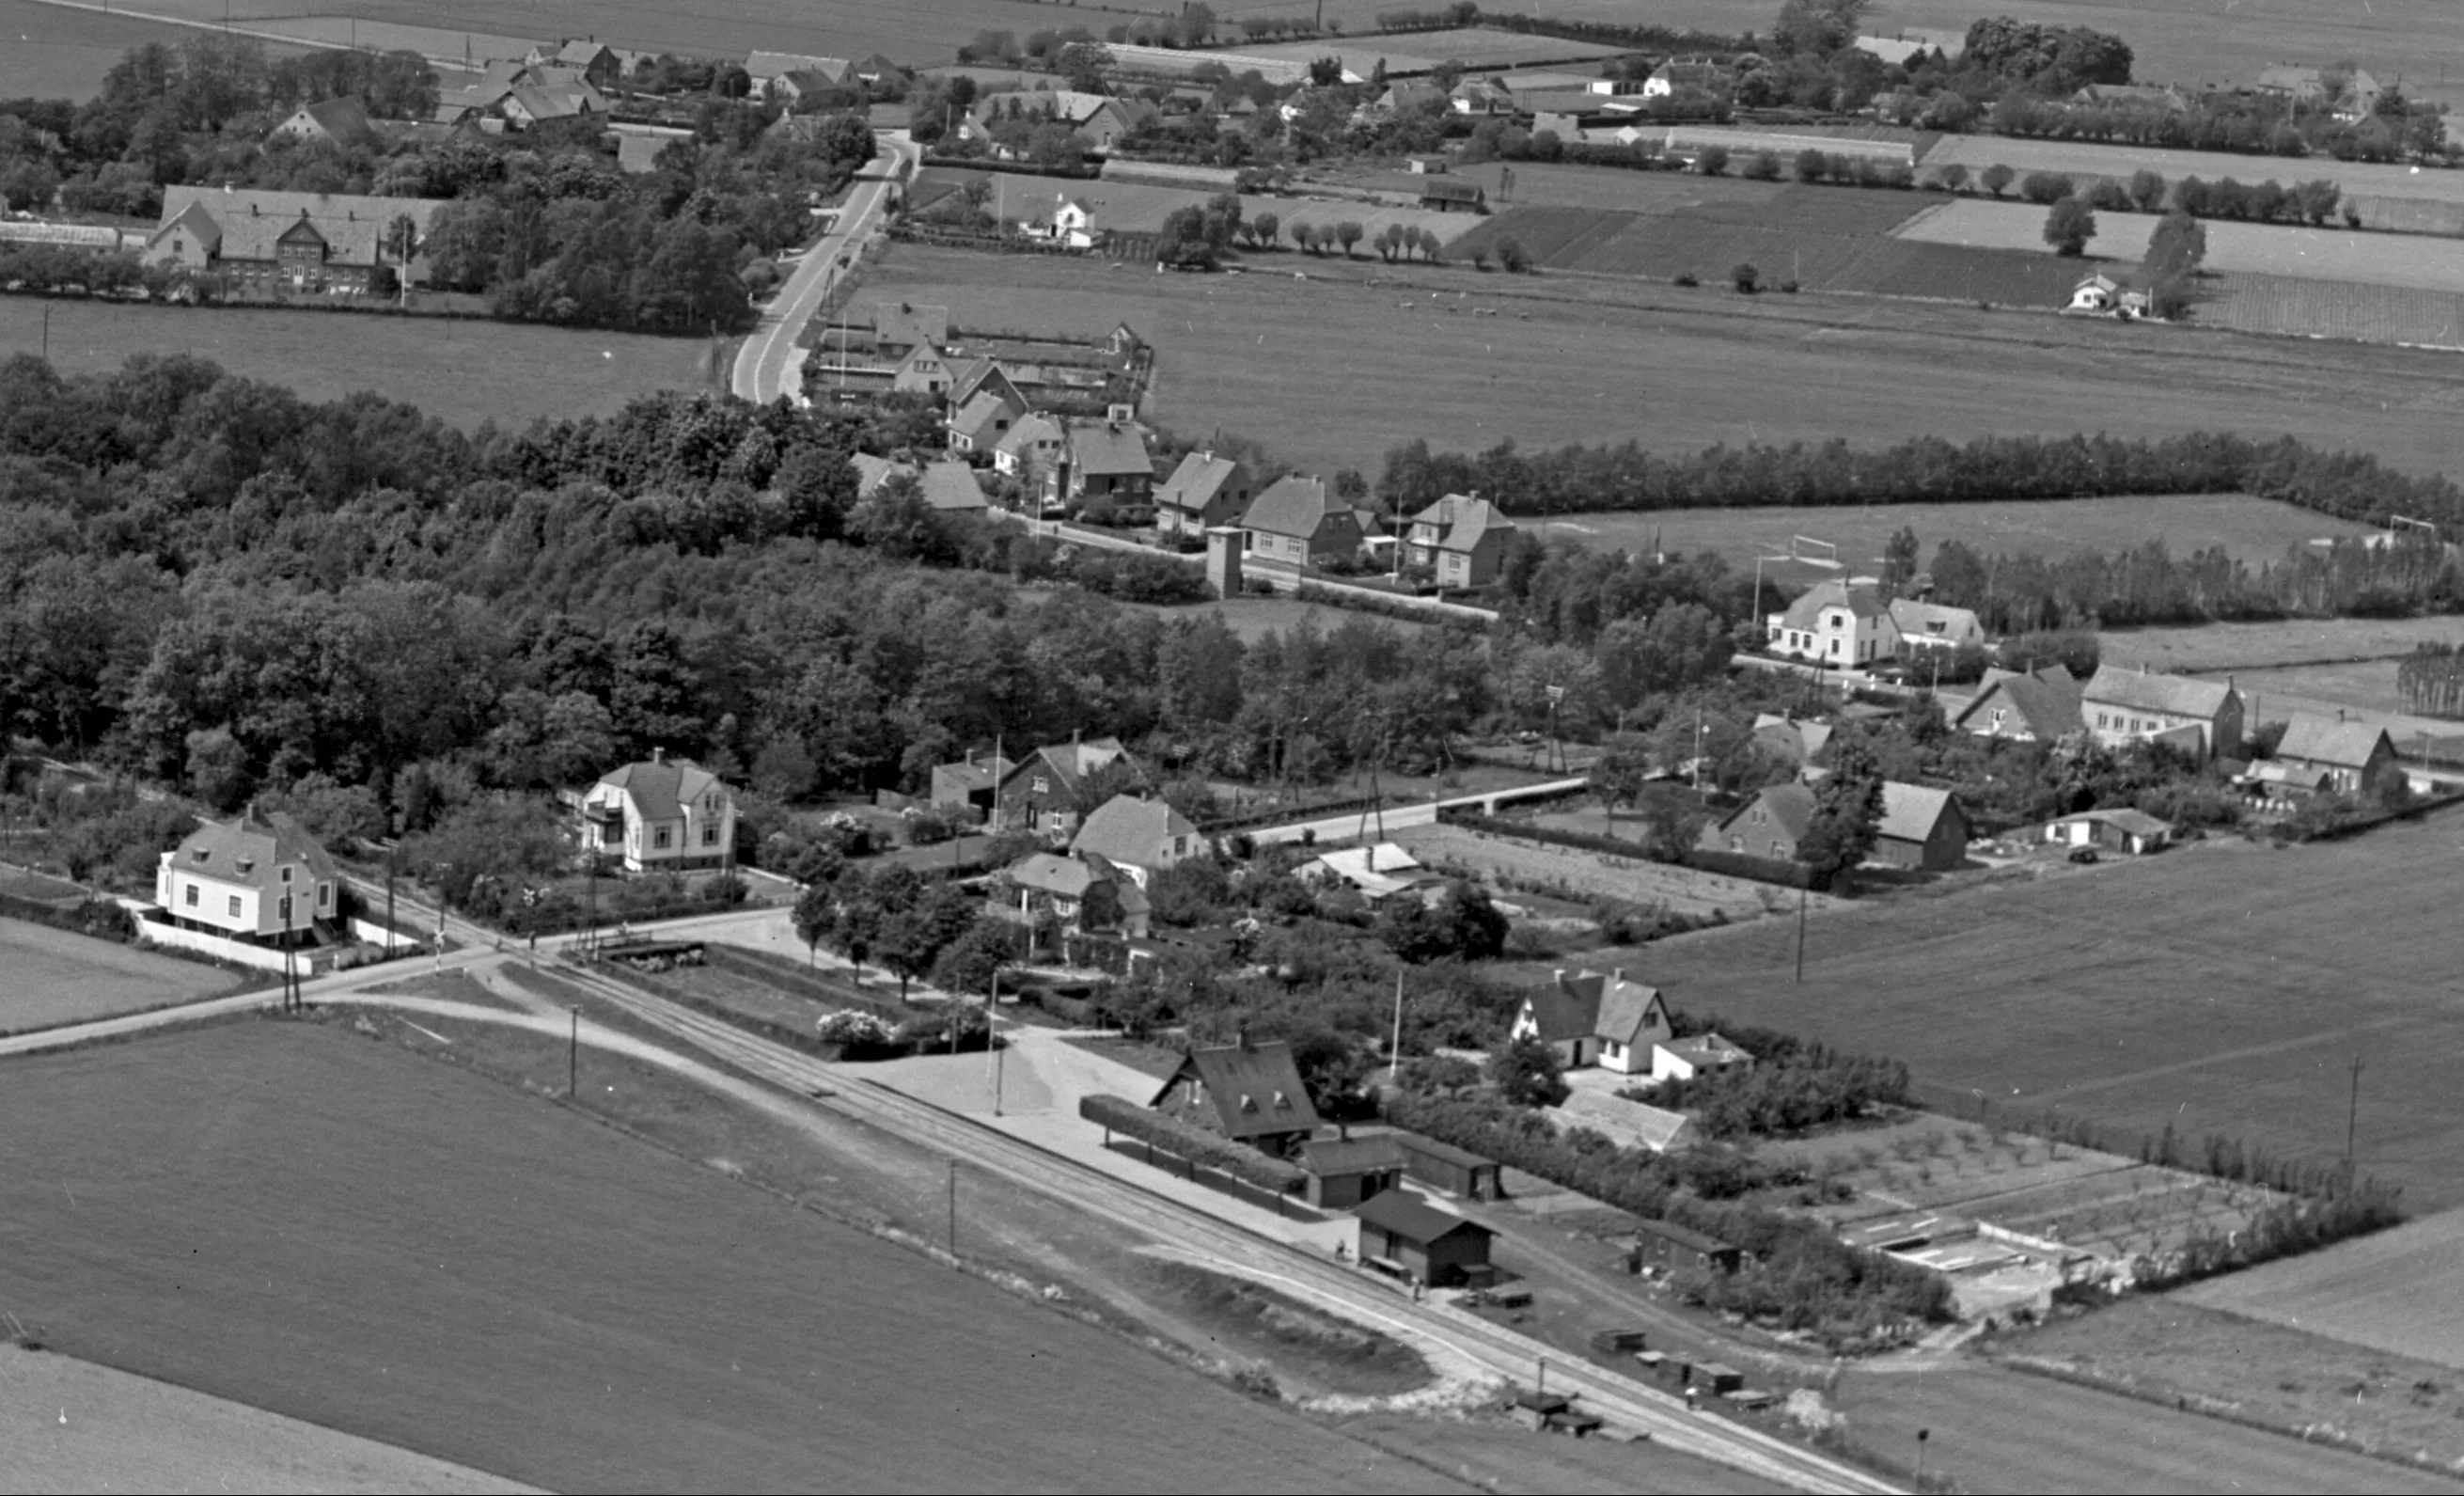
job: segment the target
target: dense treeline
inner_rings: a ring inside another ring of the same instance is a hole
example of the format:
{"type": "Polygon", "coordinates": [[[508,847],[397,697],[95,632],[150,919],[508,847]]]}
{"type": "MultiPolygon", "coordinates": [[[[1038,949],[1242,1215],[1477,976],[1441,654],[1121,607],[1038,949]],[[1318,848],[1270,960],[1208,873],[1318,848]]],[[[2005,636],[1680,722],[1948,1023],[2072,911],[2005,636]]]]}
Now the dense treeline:
{"type": "Polygon", "coordinates": [[[2261,620],[2299,616],[2389,617],[2464,609],[2464,572],[2445,547],[2427,539],[2380,547],[2346,539],[2327,547],[2293,549],[2277,561],[2253,567],[2218,546],[2175,558],[2160,540],[2118,553],[2079,552],[2051,559],[2031,553],[1984,557],[1959,542],[1943,542],[1934,561],[1935,600],[1974,610],[1989,632],[1998,635],[2143,625],[2261,620]]]}
{"type": "Polygon", "coordinates": [[[2398,666],[2397,685],[2403,711],[2411,715],[2464,718],[2464,649],[2453,645],[2423,643],[2398,666]]]}

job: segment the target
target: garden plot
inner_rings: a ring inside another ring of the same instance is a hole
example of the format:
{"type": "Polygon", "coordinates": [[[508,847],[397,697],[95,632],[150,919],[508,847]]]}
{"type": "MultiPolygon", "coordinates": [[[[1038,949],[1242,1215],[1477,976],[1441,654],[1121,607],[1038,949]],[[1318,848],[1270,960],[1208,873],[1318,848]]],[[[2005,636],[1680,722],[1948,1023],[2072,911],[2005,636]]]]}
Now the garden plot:
{"type": "MultiPolygon", "coordinates": [[[[1390,837],[1433,869],[1477,878],[1507,893],[1541,893],[1574,899],[1611,898],[1644,906],[1664,906],[1671,914],[1749,919],[1781,907],[1795,908],[1796,893],[1773,885],[1650,861],[1518,840],[1440,824],[1398,830],[1390,837]]],[[[1837,901],[1818,893],[1811,900],[1815,907],[1827,907],[1837,901]]]]}

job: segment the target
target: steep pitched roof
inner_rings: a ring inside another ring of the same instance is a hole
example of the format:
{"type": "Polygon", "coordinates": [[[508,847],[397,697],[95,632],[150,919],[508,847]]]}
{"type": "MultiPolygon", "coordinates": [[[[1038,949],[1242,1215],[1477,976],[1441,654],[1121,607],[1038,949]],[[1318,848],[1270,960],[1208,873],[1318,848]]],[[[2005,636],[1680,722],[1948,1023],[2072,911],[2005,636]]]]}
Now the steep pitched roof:
{"type": "Polygon", "coordinates": [[[355,97],[344,96],[303,105],[292,117],[294,121],[304,115],[329,137],[344,143],[372,143],[380,139],[362,101],[355,97]]]}
{"type": "Polygon", "coordinates": [[[174,214],[167,209],[163,223],[147,239],[145,247],[150,253],[158,242],[175,230],[195,236],[206,253],[212,253],[219,246],[222,235],[217,222],[203,203],[193,201],[174,214]]]}
{"type": "Polygon", "coordinates": [[[1203,510],[1229,482],[1245,472],[1242,464],[1234,459],[1220,457],[1209,451],[1194,451],[1186,453],[1156,494],[1157,505],[1195,511],[1203,510]]]}
{"type": "Polygon", "coordinates": [[[791,72],[807,71],[818,73],[833,83],[844,83],[851,72],[851,64],[845,59],[755,50],[749,53],[744,65],[747,75],[757,82],[768,80],[791,72]]]}
{"type": "Polygon", "coordinates": [[[1461,1216],[1440,1209],[1404,1190],[1382,1191],[1351,1211],[1365,1223],[1423,1246],[1461,1233],[1475,1233],[1486,1239],[1496,1235],[1491,1229],[1461,1216]]]}
{"type": "Polygon", "coordinates": [[[605,100],[586,83],[559,85],[522,86],[512,91],[508,101],[518,105],[520,112],[535,121],[549,121],[574,118],[605,110],[605,100]]]}
{"type": "MultiPolygon", "coordinates": [[[[161,224],[165,229],[201,206],[218,230],[220,254],[226,260],[275,261],[276,241],[305,215],[326,242],[333,261],[361,266],[377,264],[384,240],[397,217],[409,217],[424,239],[433,213],[446,205],[440,200],[228,188],[188,185],[165,186],[161,224]]],[[[395,263],[395,256],[387,250],[382,255],[385,263],[395,263]]]]}
{"type": "Polygon", "coordinates": [[[1810,825],[1815,798],[1811,787],[1799,781],[1764,787],[1718,824],[1718,829],[1724,833],[1740,825],[1750,825],[1749,813],[1758,807],[1793,842],[1802,838],[1810,825]]]}
{"type": "Polygon", "coordinates": [[[1193,837],[1198,833],[1196,825],[1163,801],[1124,794],[1113,797],[1087,816],[1069,846],[1072,852],[1090,852],[1125,866],[1149,869],[1175,837],[1193,837]]]}
{"type": "Polygon", "coordinates": [[[1527,994],[1525,1007],[1537,1030],[1539,1039],[1546,1043],[1567,1043],[1594,1037],[1597,1029],[1605,979],[1598,973],[1558,973],[1550,984],[1532,989],[1527,994]]]}
{"type": "Polygon", "coordinates": [[[1920,640],[1932,639],[1959,640],[1983,637],[1980,621],[1972,610],[1903,598],[1891,600],[1886,610],[1894,625],[1903,633],[1920,640]]]}
{"type": "Polygon", "coordinates": [[[1111,881],[1107,871],[1076,856],[1039,851],[1019,860],[1004,869],[1004,875],[1012,884],[1066,898],[1083,898],[1091,888],[1100,883],[1111,881]]]}
{"type": "Polygon", "coordinates": [[[1961,814],[1955,797],[1947,790],[1886,781],[1883,786],[1883,811],[1877,827],[1879,836],[1921,843],[1930,837],[1945,816],[1961,814]]]}
{"type": "Polygon", "coordinates": [[[1413,525],[1432,525],[1438,532],[1437,545],[1444,550],[1471,552],[1488,533],[1512,534],[1516,528],[1489,500],[1467,495],[1446,495],[1413,517],[1413,525]]]}
{"type": "Polygon", "coordinates": [[[1035,446],[1046,443],[1062,443],[1066,438],[1062,427],[1049,417],[1030,412],[1017,420],[996,445],[995,451],[1015,455],[1025,452],[1035,446]]]}
{"type": "Polygon", "coordinates": [[[1251,1042],[1244,1039],[1235,1045],[1192,1048],[1180,1067],[1156,1093],[1154,1104],[1161,1104],[1177,1087],[1193,1080],[1202,1086],[1226,1135],[1238,1139],[1314,1130],[1320,1121],[1298,1071],[1289,1044],[1286,1041],[1251,1042]]]}
{"type": "Polygon", "coordinates": [[[902,473],[913,475],[917,472],[912,465],[898,462],[870,453],[858,452],[851,455],[849,460],[859,473],[858,497],[867,496],[891,477],[902,473]]]}
{"type": "Polygon", "coordinates": [[[965,399],[949,418],[948,426],[953,432],[966,438],[970,443],[979,444],[997,429],[999,423],[1016,414],[1016,406],[995,390],[982,390],[965,399]]]}
{"type": "Polygon", "coordinates": [[[2204,719],[2212,718],[2234,693],[2232,684],[2129,669],[2104,663],[2082,692],[2085,702],[2157,712],[2204,719]]]}
{"type": "Polygon", "coordinates": [[[1651,1019],[1655,1007],[1663,1025],[1668,1020],[1667,1008],[1661,989],[1626,979],[1622,972],[1614,972],[1604,983],[1595,1031],[1599,1039],[1620,1045],[1631,1046],[1651,1019]]]}
{"type": "Polygon", "coordinates": [[[323,880],[335,877],[335,865],[322,847],[285,812],[259,813],[253,806],[230,822],[207,822],[182,841],[175,855],[175,867],[235,885],[268,889],[278,886],[278,867],[304,864],[312,879],[323,880]]]}
{"type": "Polygon", "coordinates": [[[972,513],[988,509],[988,502],[971,469],[964,463],[953,460],[942,460],[927,465],[919,479],[923,496],[935,510],[946,513],[972,513]]]}
{"type": "Polygon", "coordinates": [[[1885,616],[1885,609],[1878,594],[1871,587],[1856,586],[1839,580],[1827,580],[1817,583],[1793,601],[1783,615],[1782,627],[1804,631],[1818,630],[1821,615],[1826,609],[1844,608],[1859,620],[1885,616]]]}
{"type": "Polygon", "coordinates": [[[1331,517],[1349,515],[1349,506],[1332,498],[1326,484],[1318,478],[1287,475],[1260,492],[1239,522],[1243,528],[1307,539],[1315,539],[1331,517]]]}
{"type": "Polygon", "coordinates": [[[2295,713],[2291,717],[2274,757],[2357,770],[2366,767],[2384,741],[2392,753],[2392,739],[2384,727],[2356,721],[2342,721],[2308,713],[2295,713]]]}
{"type": "Polygon", "coordinates": [[[685,814],[684,805],[715,789],[725,796],[725,787],[714,775],[688,760],[661,759],[628,763],[602,776],[598,783],[623,790],[641,819],[649,821],[679,819],[685,814]]]}
{"type": "Polygon", "coordinates": [[[1021,411],[1025,406],[1024,397],[996,357],[978,356],[956,369],[949,397],[953,404],[967,402],[984,393],[1008,400],[1021,411]]]}
{"type": "Polygon", "coordinates": [[[1153,466],[1142,432],[1134,425],[1103,421],[1071,422],[1068,429],[1071,466],[1076,473],[1102,475],[1142,474],[1152,477],[1153,466]]]}

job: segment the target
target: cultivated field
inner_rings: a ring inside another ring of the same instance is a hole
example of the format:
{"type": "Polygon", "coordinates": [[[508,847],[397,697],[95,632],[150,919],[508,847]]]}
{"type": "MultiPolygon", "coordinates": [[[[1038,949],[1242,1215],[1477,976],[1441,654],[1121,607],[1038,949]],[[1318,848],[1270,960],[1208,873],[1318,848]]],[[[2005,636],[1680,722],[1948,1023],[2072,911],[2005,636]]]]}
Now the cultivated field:
{"type": "Polygon", "coordinates": [[[2330,180],[2366,205],[2378,199],[2446,204],[2464,203],[2464,170],[2339,161],[2329,157],[2270,157],[1996,136],[1946,134],[1918,162],[1920,178],[1944,164],[1959,163],[1976,172],[1995,164],[2007,165],[2022,176],[2037,170],[2124,179],[2140,168],[2154,170],[2171,183],[2192,174],[2211,181],[2230,176],[2240,182],[2330,180]]]}
{"type": "MultiPolygon", "coordinates": [[[[1097,229],[1135,232],[1156,232],[1170,214],[1183,208],[1203,206],[1215,194],[1201,190],[1117,181],[1060,182],[1003,173],[987,173],[993,191],[982,207],[997,219],[1048,220],[1060,200],[1083,202],[1091,209],[1097,229]]],[[[1482,221],[1473,215],[1378,205],[1355,200],[1314,201],[1270,196],[1243,197],[1244,218],[1270,211],[1280,219],[1279,242],[1288,242],[1291,227],[1304,223],[1330,230],[1346,221],[1362,224],[1365,237],[1355,253],[1363,262],[1377,262],[1368,243],[1391,224],[1434,231],[1444,240],[1463,233],[1482,221]]],[[[1252,260],[1252,269],[1282,269],[1283,260],[1252,260]]]]}
{"type": "Polygon", "coordinates": [[[2100,637],[2104,658],[2121,663],[2186,672],[2234,671],[2393,657],[2411,652],[2420,643],[2464,643],[2464,620],[2448,617],[2394,619],[2310,619],[2106,630],[2100,637]]]}
{"type": "Polygon", "coordinates": [[[2443,355],[2380,346],[2185,337],[2170,329],[1985,313],[1969,307],[1810,297],[1756,297],[1586,277],[1526,277],[1276,255],[1276,267],[1307,263],[1309,283],[1279,276],[1155,276],[1067,256],[1003,256],[898,245],[859,294],[949,305],[956,322],[1095,330],[1126,318],[1158,349],[1150,413],[1178,430],[1230,430],[1264,440],[1278,457],[1311,471],[1375,470],[1388,447],[1418,436],[1449,450],[1479,450],[1509,437],[1525,448],[1633,439],[1657,451],[1693,451],[1723,442],[1849,439],[1871,446],[1928,433],[1955,440],[2013,432],[2160,434],[2206,429],[2292,434],[2328,448],[2367,450],[2401,469],[2445,471],[2454,462],[2453,424],[2464,398],[2443,355]],[[1446,292],[1425,312],[1397,309],[1422,288],[1446,292]]]}
{"type": "MultiPolygon", "coordinates": [[[[2276,1268],[2321,1262],[2347,1249],[2340,1246],[2301,1259],[2243,1272],[2182,1292],[2137,1298],[2034,1331],[1996,1338],[1992,1354],[2042,1363],[2167,1401],[2174,1400],[2290,1430],[2330,1430],[2371,1450],[2404,1460],[2422,1456],[2453,1468],[2464,1456],[2464,1394],[2451,1374],[2452,1361],[2418,1359],[2333,1338],[2334,1331],[2304,1319],[2301,1330],[2201,1306],[2207,1298],[2265,1280],[2276,1268]]],[[[2429,1301],[2430,1286],[2415,1282],[2409,1289],[2429,1301]]]]}
{"type": "MultiPolygon", "coordinates": [[[[144,21],[121,15],[37,3],[33,0],[0,0],[0,98],[68,98],[82,99],[97,93],[104,77],[128,49],[152,42],[175,45],[193,33],[192,29],[144,21]]],[[[270,47],[272,55],[295,55],[298,49],[270,47]]]]}
{"type": "Polygon", "coordinates": [[[2229,274],[2202,282],[2192,315],[2197,322],[2237,330],[2303,337],[2453,348],[2464,345],[2464,295],[2416,289],[2318,280],[2273,275],[2229,274]]]}
{"type": "Polygon", "coordinates": [[[2464,1212],[2451,1211],[2298,1258],[2284,1260],[2197,1286],[2182,1293],[2189,1302],[2464,1371],[2464,1212]]]}
{"type": "MultiPolygon", "coordinates": [[[[1019,0],[939,0],[918,5],[902,0],[837,0],[825,7],[795,4],[793,0],[715,0],[688,11],[600,0],[528,0],[512,7],[490,0],[336,0],[319,9],[321,17],[397,23],[460,35],[514,34],[551,42],[562,36],[591,36],[619,48],[705,55],[741,55],[752,49],[851,58],[881,53],[911,66],[949,62],[957,48],[984,29],[1008,30],[1020,35],[1076,23],[1046,7],[1019,0]]],[[[293,0],[231,0],[232,22],[296,22],[302,19],[293,0]]],[[[222,22],[224,0],[149,0],[144,8],[165,14],[222,22]]],[[[1111,9],[1124,20],[1140,9],[1133,0],[1116,0],[1111,9]]],[[[1109,22],[1099,16],[1087,18],[1100,32],[1109,22]]],[[[1147,9],[1177,13],[1177,8],[1158,5],[1147,9]]]]}
{"type": "MultiPolygon", "coordinates": [[[[2206,270],[2320,280],[2356,282],[2453,294],[2464,292],[2464,240],[2332,230],[2212,221],[2207,224],[2206,270]]],[[[2042,237],[2046,210],[2033,204],[1969,199],[1944,201],[1901,224],[1893,232],[1902,239],[1998,250],[2017,250],[2053,256],[2042,237]]],[[[2143,259],[2159,218],[2150,214],[2100,211],[2088,256],[2135,264],[2143,259]]]]}
{"type": "Polygon", "coordinates": [[[1791,981],[1794,929],[1772,922],[1655,944],[1645,969],[1682,1007],[1783,1028],[1908,1063],[1927,1102],[1972,1115],[1981,1090],[1998,1119],[2017,1127],[2050,1108],[2095,1124],[2123,1153],[2170,1124],[2188,1140],[2224,1134],[2279,1155],[2328,1163],[2343,1155],[2349,1061],[2366,1059],[2358,1130],[2360,1167],[2405,1188],[2409,1206],[2427,1211],[2464,1199],[2452,1157],[2464,1137],[2464,1097],[2447,1080],[2448,1057],[2464,1039],[2445,932],[2464,864],[2456,816],[2439,813],[2335,844],[2282,848],[2211,841],[2139,862],[2055,869],[1938,897],[1873,904],[1815,920],[1802,986],[1791,981]]]}
{"type": "MultiPolygon", "coordinates": [[[[1483,187],[1492,206],[1599,209],[1629,212],[1665,212],[1690,208],[1763,204],[1788,190],[1789,184],[1758,182],[1735,176],[1706,177],[1698,174],[1634,170],[1528,162],[1453,165],[1448,177],[1483,187]],[[1511,192],[1505,189],[1504,173],[1512,171],[1511,192]]],[[[1388,190],[1416,191],[1429,180],[1401,169],[1332,173],[1336,181],[1388,190]]]]}
{"type": "Polygon", "coordinates": [[[23,921],[0,918],[0,1032],[18,1032],[199,1000],[231,988],[236,979],[219,968],[23,921]]]}
{"type": "Polygon", "coordinates": [[[289,385],[309,400],[328,400],[369,388],[466,429],[489,420],[517,428],[535,418],[611,413],[632,398],[668,387],[705,388],[724,381],[710,379],[713,346],[708,339],[673,339],[475,320],[280,310],[180,308],[0,296],[0,356],[39,351],[48,309],[52,363],[69,374],[116,369],[132,355],[185,353],[212,360],[232,373],[289,385]]]}
{"type": "MultiPolygon", "coordinates": [[[[1249,44],[1236,40],[1219,48],[1243,55],[1305,63],[1334,55],[1350,70],[1367,78],[1382,60],[1390,76],[1428,73],[1446,60],[1468,67],[1500,70],[1541,64],[1593,62],[1621,55],[1621,49],[1559,38],[1485,28],[1249,44]]],[[[1239,11],[1225,12],[1237,19],[1239,11]]]]}
{"type": "Polygon", "coordinates": [[[2216,495],[1950,504],[1897,504],[1824,508],[1688,509],[1593,514],[1522,522],[1545,536],[1568,535],[1595,546],[1644,552],[1656,544],[1674,552],[1716,551],[1740,569],[1751,570],[1755,557],[1785,554],[1798,535],[1831,542],[1844,563],[1871,567],[1891,537],[1903,527],[1916,530],[1927,561],[1940,542],[1953,539],[1982,553],[2060,555],[2089,550],[2108,552],[2162,539],[2176,556],[2220,546],[2249,563],[2281,561],[2288,548],[2321,537],[2363,534],[2364,527],[2277,502],[2235,495],[2216,495]]]}
{"type": "Polygon", "coordinates": [[[528,1488],[490,1475],[65,1355],[24,1351],[0,1343],[0,1441],[7,1450],[5,1482],[12,1490],[190,1490],[208,1484],[264,1492],[417,1493],[421,1496],[522,1491],[528,1488]]]}
{"type": "MultiPolygon", "coordinates": [[[[1771,885],[1664,864],[1495,836],[1458,826],[1436,825],[1396,830],[1388,836],[1431,869],[1464,869],[1491,882],[1507,900],[1536,889],[1573,899],[1609,897],[1646,907],[1664,906],[1670,913],[1696,916],[1720,913],[1731,920],[1750,920],[1781,903],[1793,910],[1796,895],[1771,885]]],[[[1590,826],[1595,831],[1600,824],[1595,816],[1590,826]]],[[[1816,907],[1833,901],[1815,897],[1816,907]]]]}
{"type": "Polygon", "coordinates": [[[1429,1478],[1096,1330],[502,1085],[332,1027],[261,1023],[11,1065],[4,1121],[14,1155],[44,1165],[0,1180],[0,1199],[18,1245],[0,1261],[0,1302],[61,1351],[541,1485],[572,1489],[1386,1487],[1421,1488],[1429,1478]]]}

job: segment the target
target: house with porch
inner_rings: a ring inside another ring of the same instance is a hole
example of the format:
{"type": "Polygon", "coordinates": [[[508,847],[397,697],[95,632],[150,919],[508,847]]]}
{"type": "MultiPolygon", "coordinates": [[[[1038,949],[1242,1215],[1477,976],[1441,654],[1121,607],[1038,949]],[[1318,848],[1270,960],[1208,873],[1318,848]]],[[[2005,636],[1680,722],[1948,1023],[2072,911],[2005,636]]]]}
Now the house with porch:
{"type": "Polygon", "coordinates": [[[579,833],[583,851],[594,858],[616,857],[626,872],[681,871],[722,867],[733,859],[737,816],[731,790],[714,775],[688,760],[667,759],[664,749],[653,749],[652,759],[613,769],[583,792],[581,800],[579,833]]]}

